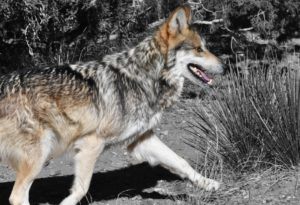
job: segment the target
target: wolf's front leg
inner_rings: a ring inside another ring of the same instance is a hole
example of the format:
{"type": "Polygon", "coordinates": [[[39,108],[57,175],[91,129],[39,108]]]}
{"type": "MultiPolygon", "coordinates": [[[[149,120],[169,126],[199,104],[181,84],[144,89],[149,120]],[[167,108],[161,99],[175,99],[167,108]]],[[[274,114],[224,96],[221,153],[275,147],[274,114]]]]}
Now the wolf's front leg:
{"type": "Polygon", "coordinates": [[[75,176],[73,184],[70,195],[61,202],[60,205],[76,205],[88,191],[93,172],[94,166],[98,156],[102,151],[104,147],[104,140],[96,136],[96,134],[86,136],[76,142],[74,148],[76,154],[74,159],[75,161],[75,176]]]}
{"type": "Polygon", "coordinates": [[[141,136],[134,142],[128,146],[128,150],[134,158],[140,161],[147,161],[150,165],[154,166],[159,164],[171,171],[173,173],[178,175],[183,178],[187,178],[197,185],[207,190],[216,190],[220,187],[220,183],[214,180],[205,177],[200,174],[193,169],[184,159],[179,156],[168,147],[154,134],[152,130],[145,133],[141,136]]]}

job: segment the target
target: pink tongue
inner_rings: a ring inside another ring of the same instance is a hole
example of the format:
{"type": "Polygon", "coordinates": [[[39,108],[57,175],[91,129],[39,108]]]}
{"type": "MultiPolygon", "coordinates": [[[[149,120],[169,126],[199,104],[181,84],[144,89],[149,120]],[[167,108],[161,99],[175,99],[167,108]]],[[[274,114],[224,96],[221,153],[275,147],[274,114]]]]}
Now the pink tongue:
{"type": "Polygon", "coordinates": [[[204,81],[209,82],[211,79],[203,72],[199,70],[198,71],[199,75],[201,75],[201,77],[204,81]]]}

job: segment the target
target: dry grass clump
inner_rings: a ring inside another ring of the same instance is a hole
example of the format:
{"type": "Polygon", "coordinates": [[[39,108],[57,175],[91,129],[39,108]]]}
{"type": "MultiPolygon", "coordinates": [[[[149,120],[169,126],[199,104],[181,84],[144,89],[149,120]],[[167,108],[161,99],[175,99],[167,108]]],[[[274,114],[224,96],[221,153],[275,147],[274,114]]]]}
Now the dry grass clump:
{"type": "MultiPolygon", "coordinates": [[[[270,59],[268,67],[262,65],[255,68],[250,67],[248,76],[244,76],[231,72],[225,77],[228,82],[225,88],[214,91],[215,100],[204,103],[195,110],[196,115],[195,119],[188,129],[193,137],[186,141],[190,146],[200,151],[206,158],[209,162],[223,161],[225,166],[229,167],[235,171],[248,171],[263,166],[274,165],[274,164],[286,167],[291,167],[300,165],[300,79],[298,70],[279,67],[277,62],[270,59]]],[[[294,68],[300,67],[298,63],[294,68]]]]}

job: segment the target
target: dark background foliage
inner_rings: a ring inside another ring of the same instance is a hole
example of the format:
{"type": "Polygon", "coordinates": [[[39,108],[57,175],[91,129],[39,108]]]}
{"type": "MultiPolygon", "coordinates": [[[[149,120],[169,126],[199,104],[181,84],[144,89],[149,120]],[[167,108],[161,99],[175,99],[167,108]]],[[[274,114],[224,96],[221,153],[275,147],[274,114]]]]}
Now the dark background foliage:
{"type": "MultiPolygon", "coordinates": [[[[106,54],[118,51],[126,47],[131,46],[153,31],[155,22],[166,17],[170,12],[179,5],[188,2],[184,0],[105,0],[93,0],[89,1],[79,0],[1,0],[0,5],[0,73],[7,73],[17,69],[55,64],[60,64],[84,60],[99,58],[106,54]]],[[[300,22],[299,12],[300,2],[296,0],[252,0],[248,1],[244,0],[223,1],[213,0],[194,0],[189,2],[194,11],[194,19],[210,21],[222,19],[222,23],[215,23],[208,25],[200,25],[201,32],[205,34],[209,41],[219,35],[221,39],[216,46],[221,54],[231,54],[237,50],[244,50],[252,49],[253,57],[264,50],[269,44],[262,45],[255,43],[250,44],[241,32],[244,28],[252,30],[260,39],[274,40],[276,48],[278,43],[285,42],[291,38],[299,36],[300,22]],[[239,48],[235,49],[234,44],[239,45],[239,48]]],[[[270,46],[274,47],[274,43],[270,46]]]]}

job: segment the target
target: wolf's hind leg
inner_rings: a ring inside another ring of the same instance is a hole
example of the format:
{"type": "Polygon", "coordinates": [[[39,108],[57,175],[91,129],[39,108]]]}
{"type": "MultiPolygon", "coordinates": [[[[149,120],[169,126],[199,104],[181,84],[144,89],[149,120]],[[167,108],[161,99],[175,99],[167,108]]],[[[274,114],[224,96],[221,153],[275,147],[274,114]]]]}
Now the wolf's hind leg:
{"type": "Polygon", "coordinates": [[[12,165],[16,171],[16,180],[13,189],[9,198],[10,204],[15,205],[29,205],[29,191],[33,181],[42,169],[45,162],[48,156],[51,151],[51,141],[54,136],[52,131],[40,129],[36,130],[32,129],[30,133],[18,135],[14,138],[19,139],[19,143],[14,150],[15,150],[16,155],[12,161],[12,165]]]}
{"type": "Polygon", "coordinates": [[[98,156],[102,151],[104,147],[104,140],[96,136],[96,134],[91,134],[93,135],[86,136],[76,142],[74,148],[76,153],[74,158],[75,162],[75,176],[73,184],[70,195],[63,200],[59,205],[75,205],[83,198],[88,191],[93,172],[94,166],[98,156]]]}
{"type": "Polygon", "coordinates": [[[200,174],[193,169],[184,159],[179,156],[168,147],[154,134],[152,130],[148,131],[141,136],[134,142],[128,146],[128,150],[134,158],[140,161],[147,161],[150,165],[154,166],[159,164],[171,171],[173,173],[178,175],[183,178],[187,178],[192,181],[196,185],[205,189],[206,190],[216,190],[220,187],[220,183],[214,180],[205,177],[200,174]]]}
{"type": "Polygon", "coordinates": [[[32,159],[26,159],[20,160],[17,167],[16,168],[17,173],[16,176],[16,181],[15,181],[13,189],[9,199],[11,205],[29,205],[29,191],[33,181],[35,178],[39,173],[42,168],[44,161],[39,159],[34,158],[36,159],[30,158],[32,159]]]}

